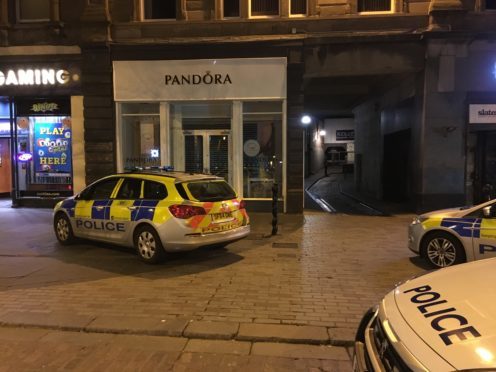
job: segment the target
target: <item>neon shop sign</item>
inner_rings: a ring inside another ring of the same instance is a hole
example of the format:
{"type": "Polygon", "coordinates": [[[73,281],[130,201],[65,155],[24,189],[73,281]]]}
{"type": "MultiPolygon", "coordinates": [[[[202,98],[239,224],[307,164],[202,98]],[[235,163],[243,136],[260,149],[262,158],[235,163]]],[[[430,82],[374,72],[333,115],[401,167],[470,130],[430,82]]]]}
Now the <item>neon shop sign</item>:
{"type": "Polygon", "coordinates": [[[69,72],[66,70],[60,69],[56,70],[56,69],[41,68],[39,69],[21,69],[15,70],[11,69],[4,71],[0,71],[0,86],[12,86],[35,85],[41,85],[45,86],[50,85],[66,85],[71,79],[69,72]]]}

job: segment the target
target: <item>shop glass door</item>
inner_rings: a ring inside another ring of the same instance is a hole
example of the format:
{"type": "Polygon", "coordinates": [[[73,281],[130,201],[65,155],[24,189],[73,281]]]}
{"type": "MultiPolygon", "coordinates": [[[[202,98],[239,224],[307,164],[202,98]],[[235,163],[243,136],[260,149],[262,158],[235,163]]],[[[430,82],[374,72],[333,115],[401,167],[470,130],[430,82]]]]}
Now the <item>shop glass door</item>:
{"type": "Polygon", "coordinates": [[[231,182],[230,177],[230,158],[229,160],[230,136],[229,131],[217,130],[194,130],[192,131],[184,131],[184,147],[185,171],[187,172],[212,174],[224,178],[227,182],[231,182]]]}

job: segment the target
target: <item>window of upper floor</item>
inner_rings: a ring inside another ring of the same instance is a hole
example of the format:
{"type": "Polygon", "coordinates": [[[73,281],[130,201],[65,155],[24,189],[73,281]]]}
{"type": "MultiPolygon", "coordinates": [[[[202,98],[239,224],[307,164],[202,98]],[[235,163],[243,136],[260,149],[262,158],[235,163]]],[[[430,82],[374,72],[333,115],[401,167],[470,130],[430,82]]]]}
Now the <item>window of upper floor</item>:
{"type": "Polygon", "coordinates": [[[250,16],[255,17],[279,16],[279,0],[250,0],[250,16]]]}
{"type": "Polygon", "coordinates": [[[370,13],[375,14],[380,12],[387,13],[394,12],[394,1],[390,0],[357,0],[357,9],[359,13],[365,14],[370,13]]]}
{"type": "MultiPolygon", "coordinates": [[[[222,0],[215,3],[221,9],[217,9],[222,18],[238,18],[242,17],[255,18],[260,18],[284,16],[303,16],[308,14],[308,0],[222,0]]],[[[178,8],[187,7],[179,0],[140,0],[139,3],[141,7],[138,18],[142,20],[173,20],[177,19],[177,14],[189,11],[183,8],[179,13],[178,8]]],[[[216,12],[213,8],[209,10],[209,6],[214,7],[214,1],[211,0],[203,5],[205,14],[213,14],[216,12]]]]}
{"type": "Polygon", "coordinates": [[[226,18],[235,18],[240,17],[240,0],[224,0],[222,5],[223,7],[223,17],[226,18]]]}
{"type": "Polygon", "coordinates": [[[144,20],[170,20],[168,19],[176,20],[176,0],[143,0],[141,4],[142,4],[142,14],[144,20]]]}
{"type": "Polygon", "coordinates": [[[289,16],[299,16],[307,14],[307,0],[284,0],[281,2],[278,0],[249,0],[250,17],[275,17],[281,15],[281,7],[282,3],[289,7],[289,16]]]}
{"type": "Polygon", "coordinates": [[[290,15],[306,15],[308,11],[307,6],[307,0],[290,0],[290,15]]]}
{"type": "Polygon", "coordinates": [[[16,0],[16,18],[18,22],[41,22],[50,21],[50,0],[16,0]]]}

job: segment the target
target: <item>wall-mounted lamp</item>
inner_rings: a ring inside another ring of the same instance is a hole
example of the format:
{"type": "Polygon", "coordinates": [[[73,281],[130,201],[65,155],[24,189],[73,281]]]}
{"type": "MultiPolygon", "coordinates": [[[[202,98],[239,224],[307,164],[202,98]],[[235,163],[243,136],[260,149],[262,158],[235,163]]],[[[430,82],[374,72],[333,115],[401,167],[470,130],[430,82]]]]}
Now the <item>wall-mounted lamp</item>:
{"type": "Polygon", "coordinates": [[[310,116],[305,114],[305,115],[302,116],[300,120],[302,124],[307,125],[311,123],[312,121],[311,117],[310,116]]]}
{"type": "Polygon", "coordinates": [[[319,133],[320,136],[325,136],[326,135],[326,131],[324,130],[320,130],[319,133]]]}

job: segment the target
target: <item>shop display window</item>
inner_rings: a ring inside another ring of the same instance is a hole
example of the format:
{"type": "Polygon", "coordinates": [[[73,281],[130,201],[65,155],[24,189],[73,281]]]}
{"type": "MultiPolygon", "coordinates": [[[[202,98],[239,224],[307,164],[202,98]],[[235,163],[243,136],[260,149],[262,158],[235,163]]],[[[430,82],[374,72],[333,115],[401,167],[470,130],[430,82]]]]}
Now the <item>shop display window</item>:
{"type": "Polygon", "coordinates": [[[138,167],[160,166],[161,159],[160,154],[160,108],[158,103],[127,103],[121,105],[122,123],[122,136],[121,141],[122,157],[124,165],[124,169],[132,169],[138,167]]]}
{"type": "Polygon", "coordinates": [[[176,170],[198,173],[208,173],[223,177],[228,183],[232,181],[231,129],[232,113],[232,102],[187,102],[171,104],[170,117],[172,137],[172,164],[176,170]]]}
{"type": "Polygon", "coordinates": [[[17,117],[16,124],[17,154],[17,179],[20,196],[49,196],[72,195],[72,141],[71,118],[67,116],[23,116],[17,117]]]}
{"type": "Polygon", "coordinates": [[[279,196],[282,188],[282,122],[283,118],[282,113],[282,101],[260,101],[256,102],[243,102],[243,194],[245,198],[272,198],[272,188],[275,183],[278,185],[279,196]]]}

